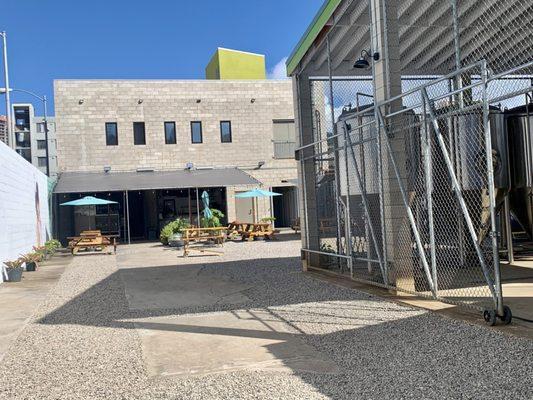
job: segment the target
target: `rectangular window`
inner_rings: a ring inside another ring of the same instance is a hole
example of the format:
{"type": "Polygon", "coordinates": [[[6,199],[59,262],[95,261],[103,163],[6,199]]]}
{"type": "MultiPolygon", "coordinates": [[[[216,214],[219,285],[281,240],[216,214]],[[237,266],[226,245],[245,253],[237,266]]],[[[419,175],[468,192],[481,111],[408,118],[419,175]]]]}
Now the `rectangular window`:
{"type": "Polygon", "coordinates": [[[118,145],[118,132],[117,123],[113,122],[111,122],[105,124],[106,134],[106,145],[109,146],[118,145]]]}
{"type": "Polygon", "coordinates": [[[165,137],[165,144],[176,144],[176,135],[175,122],[166,122],[164,123],[165,137]]]}
{"type": "Polygon", "coordinates": [[[202,133],[202,125],[201,121],[192,121],[191,124],[191,140],[193,144],[196,143],[201,143],[203,142],[202,133]]]}
{"type": "Polygon", "coordinates": [[[274,158],[279,159],[285,159],[294,158],[296,145],[296,137],[294,120],[273,120],[273,136],[274,154],[274,158]]]}
{"type": "Polygon", "coordinates": [[[47,165],[47,158],[45,157],[38,157],[38,166],[41,167],[46,167],[47,165]]]}
{"type": "Polygon", "coordinates": [[[222,121],[220,122],[221,142],[224,143],[231,143],[232,141],[232,136],[231,121],[222,121]]]}
{"type": "Polygon", "coordinates": [[[45,127],[44,123],[38,123],[36,124],[37,128],[37,132],[39,133],[43,133],[45,132],[44,125],[45,127]]]}
{"type": "Polygon", "coordinates": [[[44,140],[37,140],[37,149],[41,150],[45,150],[46,148],[46,141],[44,140]]]}
{"type": "Polygon", "coordinates": [[[145,123],[143,122],[134,122],[133,124],[134,138],[134,145],[144,145],[146,144],[145,133],[145,123]]]}

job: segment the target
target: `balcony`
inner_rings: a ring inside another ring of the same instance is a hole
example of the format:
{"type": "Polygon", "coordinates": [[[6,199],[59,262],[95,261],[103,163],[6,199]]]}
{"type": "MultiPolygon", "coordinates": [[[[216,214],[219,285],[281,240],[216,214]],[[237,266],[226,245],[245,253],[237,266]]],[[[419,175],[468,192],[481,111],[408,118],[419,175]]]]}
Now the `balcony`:
{"type": "Polygon", "coordinates": [[[294,159],[295,155],[296,141],[273,141],[274,151],[274,159],[294,159]]]}

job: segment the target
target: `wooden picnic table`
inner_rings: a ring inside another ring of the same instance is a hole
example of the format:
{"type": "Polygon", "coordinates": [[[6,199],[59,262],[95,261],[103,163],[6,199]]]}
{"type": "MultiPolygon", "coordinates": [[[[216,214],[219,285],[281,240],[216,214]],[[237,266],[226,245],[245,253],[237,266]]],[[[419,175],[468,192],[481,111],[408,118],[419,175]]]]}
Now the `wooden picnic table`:
{"type": "Polygon", "coordinates": [[[243,241],[245,240],[252,241],[258,237],[263,237],[268,240],[270,239],[274,239],[274,235],[280,231],[274,229],[270,223],[242,223],[242,229],[238,231],[243,241]]]}
{"type": "Polygon", "coordinates": [[[74,255],[81,249],[101,249],[100,251],[104,252],[109,246],[113,246],[113,253],[116,253],[117,243],[117,239],[120,235],[102,235],[100,231],[93,230],[91,231],[81,231],[80,236],[66,237],[69,241],[69,248],[71,249],[71,253],[74,255]]]}
{"type": "Polygon", "coordinates": [[[223,254],[220,252],[206,249],[205,244],[212,242],[215,245],[222,246],[225,238],[226,227],[217,227],[199,228],[194,227],[190,228],[183,229],[184,252],[182,256],[187,257],[191,250],[211,253],[218,255],[223,254]],[[204,243],[204,246],[200,248],[192,247],[190,246],[195,243],[204,243]]]}

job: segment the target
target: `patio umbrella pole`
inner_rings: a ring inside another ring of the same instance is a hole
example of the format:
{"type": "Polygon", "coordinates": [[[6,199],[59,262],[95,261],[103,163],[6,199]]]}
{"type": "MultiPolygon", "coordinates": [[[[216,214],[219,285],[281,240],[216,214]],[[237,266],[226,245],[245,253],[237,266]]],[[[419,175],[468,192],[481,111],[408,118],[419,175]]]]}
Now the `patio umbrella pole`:
{"type": "Polygon", "coordinates": [[[129,205],[129,200],[128,191],[125,191],[126,195],[126,210],[127,226],[128,244],[131,244],[130,228],[130,224],[129,205]]]}
{"type": "Polygon", "coordinates": [[[199,229],[200,227],[200,219],[199,202],[199,195],[198,188],[196,188],[196,194],[197,212],[197,223],[199,229]]]}

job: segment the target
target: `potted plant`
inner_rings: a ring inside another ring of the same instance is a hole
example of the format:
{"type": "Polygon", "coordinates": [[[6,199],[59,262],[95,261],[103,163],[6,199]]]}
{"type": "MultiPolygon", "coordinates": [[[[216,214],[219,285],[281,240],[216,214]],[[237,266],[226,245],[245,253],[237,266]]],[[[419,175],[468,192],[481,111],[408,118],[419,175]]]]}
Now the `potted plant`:
{"type": "Polygon", "coordinates": [[[27,254],[21,257],[20,260],[26,264],[26,271],[31,272],[36,271],[39,262],[41,262],[44,258],[44,254],[38,251],[35,251],[35,252],[27,254]]]}
{"type": "Polygon", "coordinates": [[[179,247],[183,245],[182,236],[183,230],[189,227],[188,222],[183,219],[178,218],[164,226],[160,233],[160,240],[163,245],[170,245],[179,247]]]}
{"type": "Polygon", "coordinates": [[[52,239],[45,242],[44,247],[46,257],[50,257],[54,255],[59,248],[61,247],[61,243],[57,240],[56,239],[52,239]]]}
{"type": "Polygon", "coordinates": [[[6,266],[7,272],[8,282],[17,282],[21,281],[23,270],[23,266],[22,268],[23,261],[20,259],[16,259],[18,260],[3,262],[6,266]]]}
{"type": "Polygon", "coordinates": [[[276,221],[276,218],[274,217],[265,217],[261,219],[261,222],[266,223],[272,223],[276,221]]]}
{"type": "Polygon", "coordinates": [[[221,227],[222,225],[221,220],[225,215],[219,210],[213,208],[211,209],[212,215],[210,218],[201,217],[201,226],[205,228],[214,227],[221,227]]]}
{"type": "MultiPolygon", "coordinates": [[[[320,256],[320,265],[323,267],[328,267],[334,264],[336,260],[335,261],[335,257],[329,256],[322,254],[320,256]]],[[[335,254],[335,250],[333,249],[332,245],[326,243],[322,243],[320,247],[320,251],[324,253],[328,253],[335,254]]]]}

